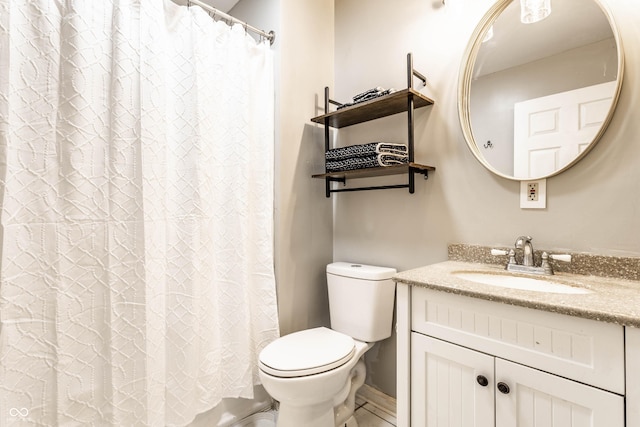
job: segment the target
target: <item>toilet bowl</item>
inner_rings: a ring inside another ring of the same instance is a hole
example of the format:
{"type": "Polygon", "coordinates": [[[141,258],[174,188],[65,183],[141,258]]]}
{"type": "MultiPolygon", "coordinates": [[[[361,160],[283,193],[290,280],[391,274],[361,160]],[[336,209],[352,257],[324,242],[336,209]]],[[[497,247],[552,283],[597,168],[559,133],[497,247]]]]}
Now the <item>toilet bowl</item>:
{"type": "MultiPolygon", "coordinates": [[[[327,266],[331,328],[321,327],[300,331],[281,337],[265,347],[259,355],[260,378],[266,391],[280,403],[277,427],[329,427],[342,426],[353,415],[356,390],[364,383],[366,371],[362,356],[377,342],[390,336],[394,299],[395,285],[391,278],[397,270],[388,268],[349,263],[334,263],[327,266]]],[[[348,425],[357,425],[352,419],[348,425]]]]}
{"type": "Polygon", "coordinates": [[[373,344],[354,340],[348,336],[324,327],[320,327],[291,334],[281,338],[277,345],[262,353],[260,359],[260,377],[264,387],[271,396],[280,403],[278,418],[278,427],[306,426],[311,427],[332,427],[336,425],[334,408],[344,402],[335,400],[341,394],[347,394],[342,400],[347,401],[350,388],[343,392],[355,373],[354,369],[364,354],[373,344]],[[298,357],[292,366],[286,362],[293,360],[298,357]],[[307,359],[307,363],[298,363],[307,359]],[[304,355],[311,357],[305,359],[304,355]]]}

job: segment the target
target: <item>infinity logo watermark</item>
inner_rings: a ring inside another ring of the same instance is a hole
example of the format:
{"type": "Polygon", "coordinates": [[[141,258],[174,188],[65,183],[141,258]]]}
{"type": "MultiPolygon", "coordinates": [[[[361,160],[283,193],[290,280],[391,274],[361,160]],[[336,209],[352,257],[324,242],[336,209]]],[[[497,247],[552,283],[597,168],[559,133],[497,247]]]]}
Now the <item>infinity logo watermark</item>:
{"type": "Polygon", "coordinates": [[[15,408],[10,408],[9,413],[10,417],[19,417],[23,418],[28,416],[29,412],[27,408],[17,408],[13,407],[15,408]]]}

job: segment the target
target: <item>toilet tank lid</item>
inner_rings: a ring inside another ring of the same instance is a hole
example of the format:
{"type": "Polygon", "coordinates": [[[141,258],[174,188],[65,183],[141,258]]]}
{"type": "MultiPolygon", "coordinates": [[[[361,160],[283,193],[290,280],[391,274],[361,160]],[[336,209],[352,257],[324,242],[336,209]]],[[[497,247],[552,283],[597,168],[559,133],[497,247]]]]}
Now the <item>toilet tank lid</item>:
{"type": "Polygon", "coordinates": [[[326,270],[328,274],[330,274],[352,278],[367,280],[386,280],[391,278],[398,272],[394,268],[374,266],[356,263],[344,262],[333,262],[335,263],[328,264],[326,270]]]}

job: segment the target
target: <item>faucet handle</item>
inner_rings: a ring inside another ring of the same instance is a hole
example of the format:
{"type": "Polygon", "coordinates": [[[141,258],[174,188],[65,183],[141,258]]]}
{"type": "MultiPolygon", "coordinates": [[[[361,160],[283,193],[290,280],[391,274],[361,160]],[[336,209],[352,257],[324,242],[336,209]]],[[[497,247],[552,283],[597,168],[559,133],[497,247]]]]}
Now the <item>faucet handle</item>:
{"type": "Polygon", "coordinates": [[[491,255],[494,256],[501,256],[509,254],[507,253],[509,252],[505,250],[495,249],[492,248],[491,251],[491,255]]]}
{"type": "Polygon", "coordinates": [[[571,262],[571,254],[547,254],[547,252],[543,252],[542,257],[542,264],[541,266],[547,274],[554,274],[553,269],[551,265],[548,261],[549,258],[559,261],[566,262],[571,262]]]}
{"type": "Polygon", "coordinates": [[[557,261],[568,262],[570,263],[572,260],[572,256],[569,254],[550,254],[549,257],[557,261]]]}

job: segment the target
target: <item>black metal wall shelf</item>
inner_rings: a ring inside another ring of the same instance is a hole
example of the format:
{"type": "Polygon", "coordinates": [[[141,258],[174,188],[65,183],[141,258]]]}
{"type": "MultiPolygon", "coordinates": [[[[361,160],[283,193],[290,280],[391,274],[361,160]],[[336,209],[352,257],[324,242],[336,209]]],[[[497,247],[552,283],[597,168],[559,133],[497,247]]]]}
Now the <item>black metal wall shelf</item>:
{"type": "Polygon", "coordinates": [[[312,122],[323,124],[325,128],[325,151],[330,150],[330,137],[329,128],[341,128],[401,113],[407,111],[408,144],[407,142],[409,164],[395,166],[361,169],[312,175],[313,178],[325,179],[326,187],[326,197],[335,192],[359,191],[398,188],[408,188],[411,195],[415,190],[415,173],[423,174],[427,179],[429,171],[435,171],[435,167],[414,163],[414,109],[431,105],[435,102],[413,88],[413,79],[417,76],[426,86],[426,78],[413,68],[413,58],[411,52],[407,56],[407,88],[387,95],[331,112],[329,110],[329,104],[343,105],[329,98],[329,88],[325,86],[325,114],[312,118],[312,122]],[[335,189],[331,187],[331,182],[340,182],[344,184],[349,179],[394,175],[407,174],[409,178],[407,184],[335,189]]]}
{"type": "MultiPolygon", "coordinates": [[[[412,162],[408,164],[383,167],[369,168],[337,172],[329,172],[322,174],[311,175],[314,178],[322,178],[327,179],[331,182],[337,182],[346,183],[347,179],[365,178],[370,177],[384,176],[414,173],[420,173],[427,177],[429,171],[434,171],[435,167],[417,164],[412,162]]],[[[346,188],[340,189],[330,189],[330,193],[335,192],[344,192],[382,189],[399,188],[409,188],[409,184],[401,184],[399,185],[393,185],[369,187],[346,188]]]]}
{"type": "Polygon", "coordinates": [[[414,104],[414,108],[419,108],[434,104],[434,101],[412,88],[407,88],[382,97],[377,98],[323,115],[311,119],[314,123],[325,124],[325,120],[328,120],[328,126],[335,128],[341,128],[377,119],[407,111],[407,100],[413,97],[414,104]]]}

